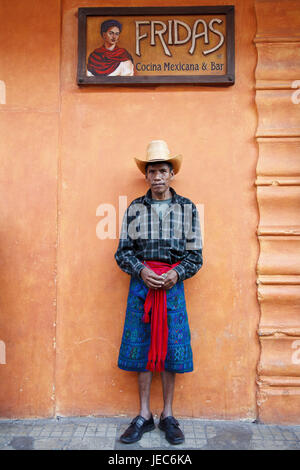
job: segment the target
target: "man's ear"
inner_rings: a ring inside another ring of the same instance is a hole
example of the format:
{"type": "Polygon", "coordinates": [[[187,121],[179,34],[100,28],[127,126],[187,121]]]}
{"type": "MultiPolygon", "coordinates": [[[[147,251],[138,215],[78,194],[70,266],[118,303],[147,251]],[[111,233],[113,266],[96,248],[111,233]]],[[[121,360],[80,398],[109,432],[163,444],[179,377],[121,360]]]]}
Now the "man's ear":
{"type": "Polygon", "coordinates": [[[170,177],[171,181],[173,179],[175,175],[174,176],[174,171],[173,168],[170,172],[171,178],[170,177]]]}

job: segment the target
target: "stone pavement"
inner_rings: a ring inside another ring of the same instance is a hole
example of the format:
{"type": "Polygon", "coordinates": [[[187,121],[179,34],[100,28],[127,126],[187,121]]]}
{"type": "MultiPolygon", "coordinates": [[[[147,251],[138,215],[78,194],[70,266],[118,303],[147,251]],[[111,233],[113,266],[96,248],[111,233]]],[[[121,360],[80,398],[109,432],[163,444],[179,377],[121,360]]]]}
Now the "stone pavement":
{"type": "MultiPolygon", "coordinates": [[[[125,450],[161,450],[165,451],[186,450],[300,450],[300,426],[266,425],[240,421],[217,421],[194,419],[178,419],[185,434],[185,441],[182,445],[172,446],[165,440],[164,433],[157,428],[151,432],[145,434],[139,442],[129,445],[122,444],[118,438],[130,423],[131,418],[74,417],[70,418],[37,419],[33,420],[0,420],[0,450],[125,450]]],[[[154,422],[158,423],[157,416],[154,422]]]]}

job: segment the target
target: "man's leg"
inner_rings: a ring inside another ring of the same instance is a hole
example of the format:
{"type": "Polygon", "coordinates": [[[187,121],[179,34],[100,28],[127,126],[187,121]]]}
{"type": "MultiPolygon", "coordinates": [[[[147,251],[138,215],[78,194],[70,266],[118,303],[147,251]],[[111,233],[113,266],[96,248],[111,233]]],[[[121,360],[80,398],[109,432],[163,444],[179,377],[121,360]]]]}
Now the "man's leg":
{"type": "Polygon", "coordinates": [[[166,439],[172,444],[181,444],[184,440],[184,435],[179,426],[178,421],[174,418],[173,413],[172,407],[173,403],[175,380],[176,373],[165,371],[161,373],[161,377],[163,390],[164,408],[160,418],[159,427],[161,430],[165,432],[166,439]]]}
{"type": "Polygon", "coordinates": [[[162,414],[162,419],[163,419],[169,416],[173,416],[173,409],[172,411],[173,400],[174,394],[175,380],[176,373],[172,372],[164,371],[162,373],[161,371],[161,376],[163,392],[164,408],[162,414]]]}
{"type": "Polygon", "coordinates": [[[155,427],[155,426],[152,414],[150,410],[150,391],[152,379],[152,372],[148,371],[146,372],[139,372],[138,375],[139,395],[140,399],[140,411],[138,416],[136,416],[124,433],[120,437],[121,442],[130,444],[131,443],[136,442],[141,439],[142,435],[146,432],[152,431],[155,427]]]}
{"type": "Polygon", "coordinates": [[[150,403],[150,391],[152,379],[152,372],[148,371],[146,372],[139,372],[138,375],[139,394],[140,402],[140,410],[139,414],[144,418],[148,420],[151,416],[150,403]]]}

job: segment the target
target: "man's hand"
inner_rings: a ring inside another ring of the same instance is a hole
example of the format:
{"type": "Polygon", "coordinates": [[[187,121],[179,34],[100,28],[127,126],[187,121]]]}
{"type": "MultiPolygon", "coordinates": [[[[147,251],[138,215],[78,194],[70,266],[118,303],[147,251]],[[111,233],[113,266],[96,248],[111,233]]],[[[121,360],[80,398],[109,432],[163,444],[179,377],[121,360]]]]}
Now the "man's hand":
{"type": "Polygon", "coordinates": [[[168,271],[165,276],[163,288],[168,290],[172,288],[177,282],[179,277],[177,271],[173,270],[168,271]]]}
{"type": "Polygon", "coordinates": [[[147,286],[148,288],[157,289],[164,287],[164,277],[158,275],[153,271],[146,267],[141,271],[140,275],[147,286]]]}
{"type": "Polygon", "coordinates": [[[157,275],[155,272],[148,268],[144,268],[141,272],[141,276],[148,288],[156,289],[163,288],[168,290],[172,288],[176,284],[178,280],[178,273],[174,270],[169,271],[165,274],[161,276],[157,275]]]}

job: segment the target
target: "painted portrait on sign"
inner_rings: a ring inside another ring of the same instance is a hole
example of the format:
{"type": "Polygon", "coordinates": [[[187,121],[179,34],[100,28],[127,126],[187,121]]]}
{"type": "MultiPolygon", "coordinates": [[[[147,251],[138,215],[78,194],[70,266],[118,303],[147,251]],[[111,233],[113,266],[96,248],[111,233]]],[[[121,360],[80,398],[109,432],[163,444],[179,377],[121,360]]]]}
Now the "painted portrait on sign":
{"type": "Polygon", "coordinates": [[[78,84],[155,83],[215,83],[234,84],[234,8],[221,6],[211,11],[209,7],[171,8],[80,8],[78,15],[78,71],[77,76],[78,84]]]}
{"type": "Polygon", "coordinates": [[[108,19],[110,20],[103,21],[100,26],[100,35],[103,41],[103,44],[89,55],[87,65],[87,76],[134,76],[134,62],[130,53],[124,48],[118,46],[122,29],[122,24],[118,21],[114,19],[108,19]]]}

